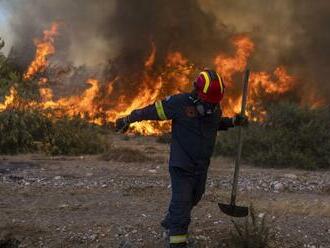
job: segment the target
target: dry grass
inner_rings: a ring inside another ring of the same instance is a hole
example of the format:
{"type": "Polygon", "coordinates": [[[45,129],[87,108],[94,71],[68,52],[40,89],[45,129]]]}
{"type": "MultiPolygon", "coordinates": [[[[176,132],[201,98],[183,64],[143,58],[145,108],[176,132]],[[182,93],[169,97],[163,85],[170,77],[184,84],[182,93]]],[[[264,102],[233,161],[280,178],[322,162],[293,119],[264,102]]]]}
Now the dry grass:
{"type": "Polygon", "coordinates": [[[259,207],[264,205],[265,209],[270,209],[276,214],[289,215],[312,216],[326,217],[330,217],[330,207],[329,202],[325,201],[318,201],[297,199],[296,198],[292,199],[282,199],[275,202],[270,203],[265,206],[265,203],[261,202],[257,203],[259,207]]]}
{"type": "Polygon", "coordinates": [[[234,225],[234,230],[235,231],[231,232],[230,247],[241,248],[265,248],[272,247],[271,243],[273,232],[270,227],[271,226],[267,223],[266,214],[259,217],[252,204],[249,209],[249,216],[245,218],[242,222],[231,220],[234,225]]]}
{"type": "Polygon", "coordinates": [[[109,161],[114,161],[119,162],[130,163],[139,162],[137,163],[148,162],[152,160],[152,159],[139,150],[126,147],[120,147],[116,148],[112,148],[110,149],[100,157],[102,160],[109,161]]]}
{"type": "MultiPolygon", "coordinates": [[[[310,195],[306,194],[294,194],[290,193],[286,194],[282,193],[271,199],[268,194],[261,195],[259,194],[255,195],[251,195],[246,193],[242,193],[239,195],[240,205],[248,205],[252,200],[254,205],[258,210],[277,216],[292,215],[303,216],[326,217],[324,218],[330,217],[330,198],[324,194],[320,194],[316,197],[310,198],[310,195]]],[[[220,192],[215,197],[223,197],[224,193],[220,192]]],[[[229,198],[225,198],[229,202],[229,198]]]]}

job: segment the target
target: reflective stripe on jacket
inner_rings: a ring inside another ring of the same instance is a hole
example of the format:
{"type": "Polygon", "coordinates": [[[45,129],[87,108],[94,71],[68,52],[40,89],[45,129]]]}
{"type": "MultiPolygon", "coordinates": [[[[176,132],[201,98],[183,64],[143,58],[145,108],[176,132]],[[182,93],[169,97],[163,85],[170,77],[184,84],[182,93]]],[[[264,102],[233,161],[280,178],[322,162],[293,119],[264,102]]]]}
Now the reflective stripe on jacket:
{"type": "Polygon", "coordinates": [[[191,94],[180,94],[172,96],[141,109],[135,110],[131,113],[130,119],[132,122],[146,120],[172,120],[172,140],[170,152],[170,166],[181,167],[188,170],[201,171],[201,172],[207,170],[214,147],[217,133],[218,130],[227,130],[228,128],[233,126],[231,118],[221,117],[221,112],[219,108],[212,114],[204,117],[198,116],[195,106],[191,98],[191,94]]]}

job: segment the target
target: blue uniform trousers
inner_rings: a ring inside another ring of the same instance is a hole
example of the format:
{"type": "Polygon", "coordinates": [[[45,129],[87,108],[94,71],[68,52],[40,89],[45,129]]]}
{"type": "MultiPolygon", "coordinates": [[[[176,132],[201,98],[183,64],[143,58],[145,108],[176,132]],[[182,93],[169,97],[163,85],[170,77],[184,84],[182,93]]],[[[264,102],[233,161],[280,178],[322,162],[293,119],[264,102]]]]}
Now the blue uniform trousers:
{"type": "Polygon", "coordinates": [[[169,236],[187,234],[188,229],[191,219],[191,211],[194,206],[197,205],[205,191],[205,187],[207,176],[207,171],[197,172],[198,171],[192,172],[184,169],[180,167],[176,167],[170,166],[169,169],[171,179],[172,191],[172,195],[169,207],[169,211],[167,217],[170,231],[169,236]]]}

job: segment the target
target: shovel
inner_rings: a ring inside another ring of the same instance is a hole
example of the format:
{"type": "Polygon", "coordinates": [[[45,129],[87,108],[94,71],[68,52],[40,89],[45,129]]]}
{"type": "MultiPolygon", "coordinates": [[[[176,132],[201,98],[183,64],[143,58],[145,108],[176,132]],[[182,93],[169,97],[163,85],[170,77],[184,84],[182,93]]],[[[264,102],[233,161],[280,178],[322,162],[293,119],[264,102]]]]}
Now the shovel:
{"type": "MultiPolygon", "coordinates": [[[[231,200],[230,204],[226,204],[218,203],[219,208],[226,214],[233,217],[245,217],[248,215],[249,211],[248,207],[241,206],[237,206],[236,203],[236,198],[238,182],[239,171],[241,154],[242,148],[242,143],[243,139],[242,134],[242,128],[240,125],[238,128],[238,143],[237,156],[235,162],[235,168],[233,180],[233,184],[231,196],[231,200]]],[[[243,79],[243,93],[242,97],[241,114],[243,117],[245,114],[248,88],[249,74],[250,73],[248,69],[245,72],[243,79]]]]}

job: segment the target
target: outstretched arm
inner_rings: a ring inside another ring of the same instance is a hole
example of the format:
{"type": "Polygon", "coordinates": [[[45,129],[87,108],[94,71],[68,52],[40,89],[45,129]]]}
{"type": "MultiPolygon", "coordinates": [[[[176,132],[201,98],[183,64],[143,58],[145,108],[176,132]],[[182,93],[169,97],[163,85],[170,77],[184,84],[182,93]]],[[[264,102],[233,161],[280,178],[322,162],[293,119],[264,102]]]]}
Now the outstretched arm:
{"type": "Polygon", "coordinates": [[[130,124],[136,122],[146,120],[165,120],[174,119],[176,115],[177,110],[176,105],[176,96],[172,96],[165,99],[166,100],[161,100],[157,101],[153,104],[152,104],[140,109],[133,110],[130,115],[127,116],[119,119],[116,122],[116,130],[124,132],[128,129],[130,124]]]}

